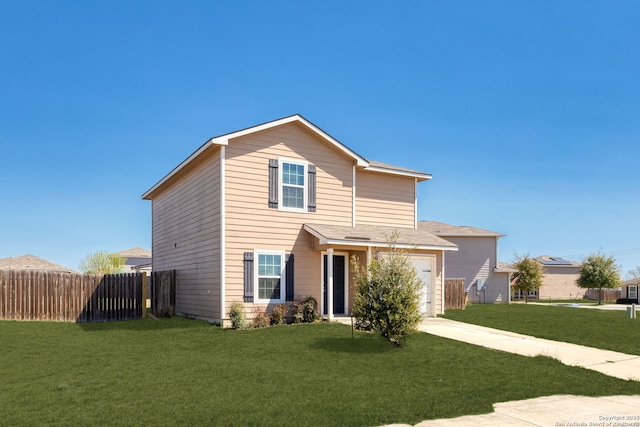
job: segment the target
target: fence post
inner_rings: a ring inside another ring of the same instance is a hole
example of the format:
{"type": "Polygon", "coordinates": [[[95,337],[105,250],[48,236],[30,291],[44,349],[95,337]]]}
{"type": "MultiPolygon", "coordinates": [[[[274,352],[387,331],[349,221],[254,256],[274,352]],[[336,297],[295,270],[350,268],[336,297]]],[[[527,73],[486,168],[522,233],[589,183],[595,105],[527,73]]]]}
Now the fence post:
{"type": "Polygon", "coordinates": [[[146,300],[147,298],[147,291],[146,287],[147,283],[147,276],[146,272],[142,272],[142,319],[146,318],[147,314],[146,300]]]}

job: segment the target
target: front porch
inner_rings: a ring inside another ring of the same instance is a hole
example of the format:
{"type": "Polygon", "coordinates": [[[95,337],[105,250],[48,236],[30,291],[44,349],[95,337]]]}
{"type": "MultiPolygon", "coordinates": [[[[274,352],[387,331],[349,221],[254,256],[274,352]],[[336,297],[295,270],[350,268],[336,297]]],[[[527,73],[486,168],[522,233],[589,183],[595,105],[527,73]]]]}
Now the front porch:
{"type": "Polygon", "coordinates": [[[449,242],[423,230],[380,226],[369,226],[349,227],[329,225],[305,224],[304,229],[313,236],[313,249],[321,252],[321,295],[319,306],[321,316],[329,321],[350,316],[354,296],[353,291],[354,276],[349,264],[356,262],[363,266],[369,265],[371,260],[394,249],[406,250],[411,259],[424,286],[421,304],[424,316],[435,316],[444,312],[443,278],[444,274],[444,252],[457,250],[457,246],[449,242]]]}

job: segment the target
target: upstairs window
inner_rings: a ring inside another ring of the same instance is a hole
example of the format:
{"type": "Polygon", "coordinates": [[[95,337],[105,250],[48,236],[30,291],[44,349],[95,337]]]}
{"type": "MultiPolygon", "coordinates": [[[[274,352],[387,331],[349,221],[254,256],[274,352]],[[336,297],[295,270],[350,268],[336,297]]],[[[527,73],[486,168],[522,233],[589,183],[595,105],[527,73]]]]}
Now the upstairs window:
{"type": "Polygon", "coordinates": [[[298,212],[316,212],[316,169],[315,165],[309,164],[305,161],[285,159],[270,159],[269,164],[269,207],[278,209],[283,211],[298,212]]]}
{"type": "Polygon", "coordinates": [[[295,163],[287,161],[281,161],[281,172],[282,204],[281,209],[305,210],[306,202],[305,192],[306,186],[306,164],[300,163],[295,163]]]}

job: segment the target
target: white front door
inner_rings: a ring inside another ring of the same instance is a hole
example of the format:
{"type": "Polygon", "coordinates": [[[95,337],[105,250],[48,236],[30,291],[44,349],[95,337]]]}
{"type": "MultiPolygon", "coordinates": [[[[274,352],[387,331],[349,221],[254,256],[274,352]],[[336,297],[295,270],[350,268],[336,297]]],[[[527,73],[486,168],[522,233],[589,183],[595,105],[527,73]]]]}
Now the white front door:
{"type": "Polygon", "coordinates": [[[421,295],[420,306],[421,311],[424,316],[435,316],[434,306],[435,288],[435,274],[436,256],[421,255],[413,255],[411,258],[418,277],[423,284],[421,295]]]}

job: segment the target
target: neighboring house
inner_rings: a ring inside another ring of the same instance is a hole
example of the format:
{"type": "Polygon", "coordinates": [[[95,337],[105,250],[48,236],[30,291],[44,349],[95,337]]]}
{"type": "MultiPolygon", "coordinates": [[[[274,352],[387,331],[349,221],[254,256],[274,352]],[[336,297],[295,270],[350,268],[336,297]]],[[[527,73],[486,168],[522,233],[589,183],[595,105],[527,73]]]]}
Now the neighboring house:
{"type": "MultiPolygon", "coordinates": [[[[581,264],[576,262],[563,259],[563,258],[545,255],[534,258],[541,266],[543,274],[542,281],[542,287],[534,291],[529,292],[528,299],[559,299],[563,300],[583,298],[586,290],[578,287],[576,282],[579,276],[581,264]]],[[[520,291],[515,291],[513,299],[524,299],[524,294],[520,291]]]]}
{"type": "Polygon", "coordinates": [[[20,256],[4,258],[0,259],[0,270],[22,270],[43,271],[72,273],[76,273],[75,271],[69,268],[49,261],[30,254],[20,256]]]}
{"type": "Polygon", "coordinates": [[[152,253],[148,250],[136,247],[125,250],[111,254],[111,256],[124,258],[125,262],[123,272],[144,272],[151,273],[152,257],[152,253]]]}
{"type": "Polygon", "coordinates": [[[417,227],[417,184],[432,178],[430,174],[367,160],[300,115],[288,117],[210,139],[141,197],[152,202],[152,246],[154,270],[177,269],[176,311],[181,314],[222,323],[227,319],[229,306],[234,302],[244,302],[249,314],[300,297],[313,296],[319,301],[321,314],[329,317],[350,314],[353,300],[350,260],[356,255],[362,264],[388,249],[388,239],[397,231],[396,247],[412,249],[414,263],[424,284],[422,310],[427,316],[443,313],[443,286],[444,252],[457,250],[454,244],[417,227]]]}
{"type": "Polygon", "coordinates": [[[638,297],[639,299],[638,293],[640,285],[640,278],[634,278],[629,280],[624,281],[621,288],[621,298],[626,299],[637,300],[634,302],[638,303],[638,297]]]}
{"type": "Polygon", "coordinates": [[[498,240],[505,235],[500,233],[467,226],[458,226],[432,221],[419,221],[419,228],[449,241],[458,246],[458,251],[445,254],[445,278],[465,278],[465,290],[469,302],[483,303],[510,302],[510,273],[514,271],[504,266],[499,266],[498,260],[498,240]]]}

